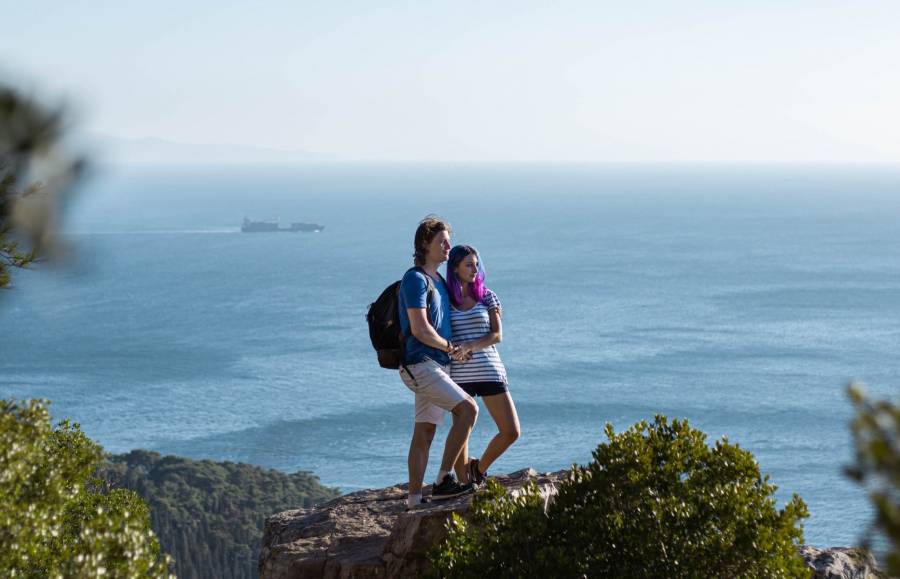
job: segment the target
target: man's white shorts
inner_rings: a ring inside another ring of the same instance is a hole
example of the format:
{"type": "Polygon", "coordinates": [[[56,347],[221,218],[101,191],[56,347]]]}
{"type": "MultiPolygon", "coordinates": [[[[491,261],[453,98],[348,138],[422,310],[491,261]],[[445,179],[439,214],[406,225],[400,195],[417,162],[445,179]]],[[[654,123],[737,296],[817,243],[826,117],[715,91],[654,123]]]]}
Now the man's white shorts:
{"type": "Polygon", "coordinates": [[[438,425],[443,423],[443,410],[450,411],[457,405],[470,397],[449,376],[450,367],[441,365],[427,357],[422,363],[406,365],[409,373],[401,366],[399,372],[404,384],[415,393],[415,422],[423,422],[438,425]]]}

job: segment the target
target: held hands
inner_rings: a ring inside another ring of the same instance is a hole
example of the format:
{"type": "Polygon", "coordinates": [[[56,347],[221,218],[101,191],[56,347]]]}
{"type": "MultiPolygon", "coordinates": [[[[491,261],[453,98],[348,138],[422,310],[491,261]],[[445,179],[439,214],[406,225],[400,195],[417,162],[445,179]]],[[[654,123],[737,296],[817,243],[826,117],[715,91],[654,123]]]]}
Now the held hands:
{"type": "Polygon", "coordinates": [[[472,350],[468,343],[464,343],[457,345],[451,344],[451,350],[448,352],[453,360],[457,362],[463,363],[469,360],[472,356],[472,350]]]}

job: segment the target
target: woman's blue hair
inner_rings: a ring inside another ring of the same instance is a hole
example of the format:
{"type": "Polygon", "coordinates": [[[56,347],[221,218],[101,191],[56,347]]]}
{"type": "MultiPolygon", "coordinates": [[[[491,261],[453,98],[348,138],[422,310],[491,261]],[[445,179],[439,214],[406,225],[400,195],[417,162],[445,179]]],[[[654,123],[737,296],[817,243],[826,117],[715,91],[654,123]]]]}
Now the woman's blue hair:
{"type": "Polygon", "coordinates": [[[473,283],[469,284],[469,295],[478,302],[482,302],[484,298],[486,289],[484,285],[484,281],[486,274],[481,258],[474,247],[467,245],[457,245],[452,248],[449,255],[447,267],[447,278],[449,289],[450,298],[454,306],[459,307],[462,302],[462,284],[456,274],[456,269],[463,259],[470,255],[474,254],[477,260],[477,272],[476,277],[473,283]]]}

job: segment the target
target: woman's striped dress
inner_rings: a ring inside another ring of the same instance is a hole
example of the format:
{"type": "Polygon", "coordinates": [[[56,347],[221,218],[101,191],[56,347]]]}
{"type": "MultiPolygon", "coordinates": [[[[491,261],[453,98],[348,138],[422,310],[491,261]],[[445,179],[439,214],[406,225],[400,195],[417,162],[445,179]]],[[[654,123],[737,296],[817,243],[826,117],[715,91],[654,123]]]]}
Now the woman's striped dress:
{"type": "MultiPolygon", "coordinates": [[[[482,338],[491,331],[489,312],[494,309],[500,309],[500,301],[494,292],[486,289],[484,299],[469,310],[462,311],[451,307],[450,313],[452,332],[452,341],[456,343],[468,342],[482,338]]],[[[469,360],[463,363],[452,361],[450,377],[457,383],[488,382],[496,382],[507,383],[506,371],[495,345],[475,352],[469,360]]]]}

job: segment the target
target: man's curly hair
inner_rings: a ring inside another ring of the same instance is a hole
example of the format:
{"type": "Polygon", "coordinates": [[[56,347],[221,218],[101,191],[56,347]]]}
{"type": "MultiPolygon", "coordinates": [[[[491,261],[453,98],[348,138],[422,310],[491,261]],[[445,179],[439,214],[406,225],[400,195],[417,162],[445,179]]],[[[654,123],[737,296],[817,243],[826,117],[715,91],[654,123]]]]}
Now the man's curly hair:
{"type": "Polygon", "coordinates": [[[416,231],[414,241],[414,252],[413,256],[416,265],[421,266],[425,264],[428,244],[433,240],[436,235],[442,231],[452,234],[452,229],[448,223],[436,215],[430,214],[421,221],[416,231]]]}

